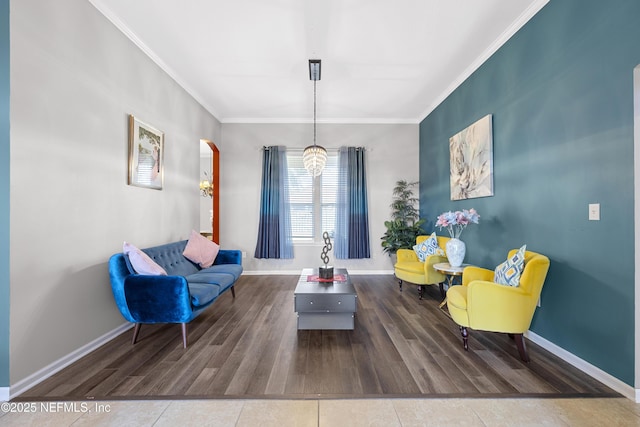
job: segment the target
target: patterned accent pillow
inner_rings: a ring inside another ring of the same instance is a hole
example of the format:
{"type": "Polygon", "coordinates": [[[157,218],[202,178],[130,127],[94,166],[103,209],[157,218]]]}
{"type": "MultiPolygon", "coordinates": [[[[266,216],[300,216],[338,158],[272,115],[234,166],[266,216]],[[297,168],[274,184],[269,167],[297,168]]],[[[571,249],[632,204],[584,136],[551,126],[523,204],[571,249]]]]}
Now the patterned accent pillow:
{"type": "Polygon", "coordinates": [[[523,245],[515,254],[504,262],[497,266],[494,272],[494,282],[500,284],[513,287],[518,287],[521,274],[523,270],[525,257],[526,245],[523,245]]]}
{"type": "Polygon", "coordinates": [[[419,244],[412,246],[415,252],[421,262],[424,262],[428,256],[436,254],[437,255],[444,255],[444,251],[438,246],[437,237],[434,231],[431,236],[419,244]]]}

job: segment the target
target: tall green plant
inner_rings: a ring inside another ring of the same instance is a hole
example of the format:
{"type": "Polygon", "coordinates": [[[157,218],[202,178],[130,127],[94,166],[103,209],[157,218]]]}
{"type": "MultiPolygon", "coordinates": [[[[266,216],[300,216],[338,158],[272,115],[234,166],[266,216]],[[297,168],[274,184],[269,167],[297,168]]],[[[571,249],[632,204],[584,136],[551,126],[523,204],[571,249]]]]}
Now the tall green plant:
{"type": "Polygon", "coordinates": [[[391,205],[391,220],[385,222],[384,224],[387,230],[381,238],[382,242],[383,251],[391,255],[396,253],[399,248],[411,248],[415,244],[415,240],[417,236],[424,233],[421,227],[425,220],[419,218],[419,213],[416,207],[419,199],[415,197],[413,191],[418,182],[408,182],[404,180],[396,181],[396,185],[393,191],[393,201],[391,205]]]}

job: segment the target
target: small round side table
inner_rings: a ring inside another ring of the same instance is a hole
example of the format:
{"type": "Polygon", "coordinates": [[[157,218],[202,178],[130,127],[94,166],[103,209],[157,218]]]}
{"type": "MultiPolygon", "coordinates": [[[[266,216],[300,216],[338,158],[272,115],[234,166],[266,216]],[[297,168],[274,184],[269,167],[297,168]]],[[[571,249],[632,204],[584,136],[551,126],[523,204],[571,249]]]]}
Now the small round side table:
{"type": "MultiPolygon", "coordinates": [[[[432,266],[436,271],[441,273],[446,276],[446,281],[447,289],[454,285],[454,279],[457,277],[461,277],[463,273],[465,267],[472,265],[470,264],[463,264],[458,267],[454,267],[448,263],[437,263],[432,266]]],[[[441,282],[441,292],[445,295],[443,300],[438,307],[442,308],[447,303],[446,294],[443,288],[442,289],[443,284],[441,282]]]]}

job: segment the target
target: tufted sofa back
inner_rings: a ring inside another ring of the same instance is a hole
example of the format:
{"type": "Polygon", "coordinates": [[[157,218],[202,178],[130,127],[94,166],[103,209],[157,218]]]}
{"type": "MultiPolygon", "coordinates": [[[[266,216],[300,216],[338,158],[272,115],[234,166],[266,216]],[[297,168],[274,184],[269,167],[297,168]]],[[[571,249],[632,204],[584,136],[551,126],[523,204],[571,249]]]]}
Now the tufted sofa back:
{"type": "Polygon", "coordinates": [[[188,276],[197,272],[201,269],[182,255],[187,243],[187,239],[179,242],[174,242],[144,249],[142,250],[158,264],[165,269],[168,275],[188,276]]]}

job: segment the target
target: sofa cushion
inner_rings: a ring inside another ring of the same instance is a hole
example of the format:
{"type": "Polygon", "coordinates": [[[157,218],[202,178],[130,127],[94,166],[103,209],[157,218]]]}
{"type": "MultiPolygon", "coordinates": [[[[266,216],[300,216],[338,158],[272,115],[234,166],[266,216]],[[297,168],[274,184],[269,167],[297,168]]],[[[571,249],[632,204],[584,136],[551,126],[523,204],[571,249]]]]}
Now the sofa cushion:
{"type": "Polygon", "coordinates": [[[513,287],[519,286],[520,277],[524,267],[526,245],[523,245],[515,254],[504,262],[497,266],[494,272],[494,282],[500,284],[513,287]]]}
{"type": "Polygon", "coordinates": [[[152,260],[148,255],[133,245],[125,241],[123,244],[123,252],[128,258],[132,266],[136,273],[146,275],[167,275],[166,270],[152,260]]]}
{"type": "Polygon", "coordinates": [[[197,283],[214,284],[219,286],[220,288],[219,292],[221,293],[230,287],[234,284],[235,280],[234,276],[232,274],[224,273],[220,273],[203,270],[197,273],[187,276],[186,279],[189,283],[197,283]]]}
{"type": "Polygon", "coordinates": [[[234,278],[234,281],[238,279],[243,271],[242,265],[238,264],[217,264],[209,268],[201,270],[200,273],[206,273],[210,272],[231,274],[234,278]]]}
{"type": "Polygon", "coordinates": [[[219,251],[220,247],[219,245],[196,232],[192,229],[189,239],[183,252],[184,257],[197,264],[202,268],[207,268],[212,266],[219,251]]]}
{"type": "Polygon", "coordinates": [[[188,283],[189,292],[191,296],[191,302],[195,309],[207,305],[217,298],[220,293],[220,288],[217,284],[204,283],[192,282],[188,283]]]}

